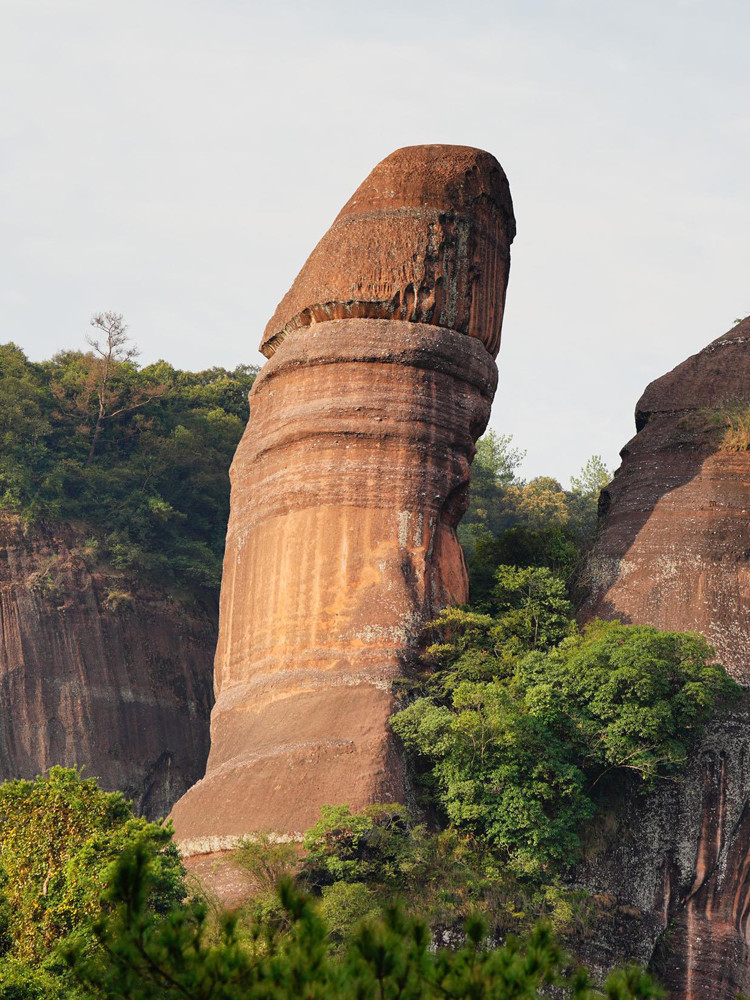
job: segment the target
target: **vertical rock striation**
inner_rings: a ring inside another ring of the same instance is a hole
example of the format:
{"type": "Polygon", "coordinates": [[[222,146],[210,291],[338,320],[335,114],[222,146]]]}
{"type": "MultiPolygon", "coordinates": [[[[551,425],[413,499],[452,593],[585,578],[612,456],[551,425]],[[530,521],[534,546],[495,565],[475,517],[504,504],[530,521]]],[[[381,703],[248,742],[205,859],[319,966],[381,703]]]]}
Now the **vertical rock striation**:
{"type": "Polygon", "coordinates": [[[498,349],[514,222],[507,180],[497,161],[487,153],[466,147],[428,146],[399,150],[381,163],[355,193],[311,256],[267,327],[261,348],[270,358],[251,391],[251,420],[233,461],[231,508],[223,575],[210,752],[206,775],[173,809],[177,837],[188,854],[229,845],[233,838],[261,828],[295,836],[315,821],[323,803],[347,803],[355,810],[375,801],[404,799],[404,774],[386,723],[393,710],[392,684],[404,675],[417,652],[424,623],[446,604],[468,599],[467,572],[454,530],[466,507],[473,445],[486,426],[497,379],[494,357],[498,349]]]}
{"type": "Polygon", "coordinates": [[[216,639],[215,609],[182,606],[164,592],[110,573],[87,552],[85,535],[71,526],[24,527],[19,520],[0,518],[0,779],[31,778],[55,764],[85,766],[87,776],[100,778],[103,788],[123,790],[138,811],[152,818],[166,815],[173,803],[200,775],[208,750],[208,720],[212,702],[211,661],[216,639]]]}
{"type": "MultiPolygon", "coordinates": [[[[622,450],[622,465],[600,500],[600,532],[588,566],[588,597],[581,615],[703,633],[717,649],[718,658],[741,684],[750,682],[750,317],[647,388],[636,409],[637,434],[622,450]]],[[[661,794],[633,808],[626,835],[591,883],[599,889],[614,889],[619,897],[643,910],[645,925],[668,929],[662,950],[662,973],[674,1000],[735,1000],[738,991],[750,991],[750,862],[750,738],[747,734],[750,709],[746,704],[711,727],[679,790],[661,794]]]]}

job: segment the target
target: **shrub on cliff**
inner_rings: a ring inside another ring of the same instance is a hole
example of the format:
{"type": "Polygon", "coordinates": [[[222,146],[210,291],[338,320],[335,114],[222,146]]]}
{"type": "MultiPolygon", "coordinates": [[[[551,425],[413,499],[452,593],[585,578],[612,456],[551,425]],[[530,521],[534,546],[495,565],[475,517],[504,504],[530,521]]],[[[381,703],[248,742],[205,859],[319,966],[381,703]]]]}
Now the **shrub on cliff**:
{"type": "Polygon", "coordinates": [[[739,688],[714,661],[714,651],[700,635],[661,632],[649,627],[596,622],[581,635],[567,618],[559,581],[545,570],[520,571],[501,566],[494,593],[496,615],[450,608],[434,623],[444,640],[427,650],[428,672],[412,693],[419,696],[391,719],[392,727],[410,753],[427,794],[452,824],[490,842],[503,853],[511,870],[522,876],[546,877],[577,859],[580,833],[608,784],[629,774],[648,781],[675,776],[719,699],[732,697],[739,688]]]}
{"type": "Polygon", "coordinates": [[[247,395],[257,371],[249,365],[230,370],[215,368],[195,373],[180,371],[163,361],[140,368],[128,351],[114,352],[106,363],[106,392],[102,397],[103,357],[94,350],[61,352],[47,362],[31,363],[17,345],[0,345],[0,508],[31,520],[40,518],[72,520],[90,527],[102,541],[100,551],[118,568],[134,575],[146,573],[160,580],[213,589],[218,589],[229,500],[228,468],[248,417],[247,395]]]}
{"type": "Polygon", "coordinates": [[[409,853],[414,833],[412,820],[405,808],[397,804],[374,804],[357,813],[352,813],[348,806],[322,806],[321,819],[304,834],[304,846],[306,853],[303,878],[310,884],[319,888],[337,882],[370,882],[375,881],[397,887],[402,884],[404,863],[409,853]]]}

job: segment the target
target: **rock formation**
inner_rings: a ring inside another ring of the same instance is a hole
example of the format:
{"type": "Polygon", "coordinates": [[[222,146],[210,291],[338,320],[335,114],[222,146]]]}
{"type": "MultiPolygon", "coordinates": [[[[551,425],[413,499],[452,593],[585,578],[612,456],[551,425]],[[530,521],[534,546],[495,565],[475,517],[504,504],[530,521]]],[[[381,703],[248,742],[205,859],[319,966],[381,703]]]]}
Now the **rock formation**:
{"type": "Polygon", "coordinates": [[[166,815],[174,801],[201,775],[208,750],[208,723],[212,700],[211,661],[216,639],[215,610],[181,606],[167,594],[126,580],[96,565],[95,554],[82,533],[71,527],[24,528],[20,521],[5,516],[0,522],[0,780],[33,777],[54,764],[86,766],[86,776],[99,777],[104,788],[121,790],[134,801],[136,810],[153,818],[166,815]]]}
{"type": "Polygon", "coordinates": [[[251,390],[251,420],[233,461],[231,508],[223,575],[210,752],[206,775],[173,809],[177,837],[188,854],[229,845],[234,837],[262,829],[295,836],[314,822],[325,803],[347,803],[356,810],[374,801],[404,800],[404,771],[386,725],[393,708],[392,684],[404,676],[420,644],[423,626],[442,606],[468,598],[467,573],[454,530],[465,508],[475,441],[486,425],[497,379],[494,358],[498,349],[514,222],[507,180],[497,161],[485,152],[464,147],[424,146],[399,150],[378,165],[345,206],[304,267],[266,329],[261,348],[270,359],[251,390]]]}
{"type": "Polygon", "coordinates": [[[623,463],[601,498],[603,516],[599,538],[588,568],[590,593],[583,616],[613,618],[672,629],[702,631],[716,648],[720,660],[739,682],[750,683],[750,630],[747,626],[750,609],[750,450],[722,442],[744,410],[750,436],[750,317],[646,389],[636,408],[637,435],[622,450],[623,463]]]}
{"type": "MultiPolygon", "coordinates": [[[[637,434],[622,451],[622,465],[600,499],[600,533],[588,567],[589,597],[583,608],[584,619],[596,616],[668,629],[699,631],[708,637],[728,671],[745,686],[750,680],[750,317],[647,388],[636,409],[637,434]]],[[[595,865],[588,883],[598,890],[613,891],[621,901],[636,907],[641,916],[640,960],[649,960],[658,934],[665,932],[660,951],[660,971],[675,1000],[736,1000],[737,993],[750,991],[750,938],[747,925],[750,906],[750,707],[746,703],[712,726],[679,788],[660,792],[645,803],[632,803],[619,843],[595,865]]]]}

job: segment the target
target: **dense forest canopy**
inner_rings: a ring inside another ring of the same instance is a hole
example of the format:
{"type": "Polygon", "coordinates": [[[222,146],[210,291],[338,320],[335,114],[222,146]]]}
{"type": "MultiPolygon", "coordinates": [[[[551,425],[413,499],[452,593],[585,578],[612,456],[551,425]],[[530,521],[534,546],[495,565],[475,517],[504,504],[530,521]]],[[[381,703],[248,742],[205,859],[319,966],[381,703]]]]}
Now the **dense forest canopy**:
{"type": "Polygon", "coordinates": [[[87,351],[66,350],[43,362],[31,362],[13,342],[0,346],[0,508],[30,521],[41,519],[72,521],[90,530],[103,547],[105,556],[116,569],[194,588],[218,589],[229,504],[228,468],[248,418],[248,393],[258,369],[244,364],[232,370],[215,367],[201,372],[180,371],[163,360],[140,368],[126,338],[112,344],[112,322],[123,331],[122,318],[112,313],[94,317],[102,322],[87,351]]]}

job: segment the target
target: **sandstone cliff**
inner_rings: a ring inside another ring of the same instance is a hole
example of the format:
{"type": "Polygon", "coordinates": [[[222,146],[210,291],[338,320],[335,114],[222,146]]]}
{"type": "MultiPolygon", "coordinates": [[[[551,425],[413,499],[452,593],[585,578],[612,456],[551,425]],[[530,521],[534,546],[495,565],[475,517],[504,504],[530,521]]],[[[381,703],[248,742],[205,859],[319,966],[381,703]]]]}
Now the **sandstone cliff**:
{"type": "Polygon", "coordinates": [[[347,803],[355,810],[377,800],[404,800],[406,777],[386,722],[394,708],[392,686],[405,672],[419,647],[423,625],[443,606],[468,599],[467,570],[454,530],[466,506],[473,445],[486,426],[497,379],[495,367],[514,223],[507,179],[494,157],[467,147],[427,146],[398,150],[379,165],[356,192],[308,260],[265,332],[262,348],[270,358],[251,391],[251,419],[232,466],[231,511],[223,573],[210,754],[205,777],[173,809],[177,837],[187,853],[229,845],[234,838],[259,828],[296,836],[315,821],[323,803],[347,803]]]}
{"type": "Polygon", "coordinates": [[[138,810],[152,818],[165,815],[175,800],[202,772],[208,749],[208,720],[212,702],[211,661],[216,641],[215,609],[180,604],[166,592],[126,579],[97,564],[96,547],[82,530],[68,526],[24,527],[20,521],[5,517],[0,524],[0,779],[35,776],[55,764],[86,766],[86,776],[100,777],[103,788],[123,790],[138,810]]]}
{"type": "MultiPolygon", "coordinates": [[[[587,569],[589,594],[581,613],[584,620],[596,616],[670,629],[701,631],[716,647],[719,659],[741,684],[750,680],[750,317],[647,388],[636,409],[637,434],[622,450],[622,465],[600,500],[600,532],[587,569]]],[[[750,938],[747,923],[750,906],[750,706],[746,703],[711,728],[679,786],[629,804],[615,840],[587,872],[586,884],[634,909],[629,934],[603,935],[594,950],[618,961],[629,954],[642,961],[656,961],[674,1000],[735,1000],[739,990],[750,991],[750,938]]]]}

